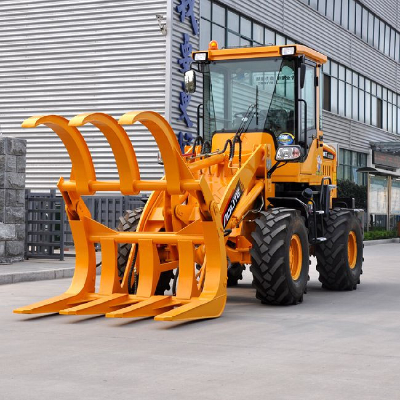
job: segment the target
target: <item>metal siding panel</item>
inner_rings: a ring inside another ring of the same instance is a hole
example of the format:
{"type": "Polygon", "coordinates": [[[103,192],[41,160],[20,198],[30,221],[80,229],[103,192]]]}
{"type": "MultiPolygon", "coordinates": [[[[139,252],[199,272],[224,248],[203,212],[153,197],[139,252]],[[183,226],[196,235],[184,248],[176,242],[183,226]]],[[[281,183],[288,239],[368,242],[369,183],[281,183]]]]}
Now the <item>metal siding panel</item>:
{"type": "Polygon", "coordinates": [[[243,1],[237,0],[222,0],[220,2],[236,10],[242,14],[246,15],[276,30],[283,32],[284,26],[284,12],[285,0],[262,0],[264,1],[252,0],[243,1]]]}
{"type": "Polygon", "coordinates": [[[324,141],[327,143],[339,143],[340,146],[345,148],[368,153],[371,149],[370,142],[380,141],[387,142],[400,140],[400,136],[396,134],[388,132],[378,128],[355,121],[331,113],[323,110],[323,123],[324,141]]]}
{"type": "Polygon", "coordinates": [[[318,13],[317,11],[297,0],[285,0],[285,30],[283,33],[291,37],[296,40],[325,54],[331,59],[340,63],[362,74],[392,90],[396,91],[400,91],[400,64],[385,55],[342,27],[318,13]],[[319,29],[310,29],[310,27],[319,27],[319,29]],[[385,73],[381,73],[384,69],[385,73]]]}
{"type": "Polygon", "coordinates": [[[324,142],[329,143],[339,143],[344,146],[348,148],[350,147],[350,120],[345,118],[341,118],[334,114],[324,111],[323,112],[323,126],[324,142]]]}
{"type": "Polygon", "coordinates": [[[382,85],[394,91],[398,92],[400,88],[400,65],[395,61],[369,45],[360,39],[352,35],[351,48],[350,56],[351,60],[349,67],[354,70],[382,85]]]}
{"type": "MultiPolygon", "coordinates": [[[[44,126],[29,130],[20,129],[22,119],[37,114],[59,114],[69,118],[79,113],[94,111],[106,112],[117,118],[127,111],[149,109],[165,114],[165,63],[166,41],[159,28],[154,14],[166,14],[167,4],[165,0],[127,0],[123,1],[77,0],[39,0],[35,1],[1,1],[0,6],[0,50],[2,54],[2,62],[0,66],[0,123],[3,134],[28,139],[27,170],[27,187],[38,189],[54,188],[60,176],[69,177],[70,165],[68,154],[58,137],[44,126]]],[[[138,125],[127,130],[135,148],[143,179],[159,178],[164,170],[155,162],[158,149],[153,138],[143,126],[138,125]]],[[[86,126],[81,129],[91,151],[99,180],[118,179],[115,163],[110,147],[101,133],[95,129],[86,126]]]]}
{"type": "Polygon", "coordinates": [[[331,58],[346,65],[350,64],[351,37],[348,33],[333,22],[326,18],[310,7],[297,0],[285,0],[284,25],[285,28],[283,33],[291,37],[295,40],[319,51],[331,58]]]}

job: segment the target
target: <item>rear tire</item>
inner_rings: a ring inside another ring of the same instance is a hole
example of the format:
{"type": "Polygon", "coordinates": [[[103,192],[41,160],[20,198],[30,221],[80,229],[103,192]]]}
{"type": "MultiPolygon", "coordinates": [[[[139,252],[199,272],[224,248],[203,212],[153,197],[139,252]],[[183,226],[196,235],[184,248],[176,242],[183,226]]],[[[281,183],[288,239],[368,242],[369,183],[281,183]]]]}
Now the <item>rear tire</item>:
{"type": "MultiPolygon", "coordinates": [[[[132,211],[126,211],[124,215],[119,218],[120,222],[117,228],[118,231],[125,232],[132,232],[136,231],[141,215],[143,211],[143,208],[138,208],[132,211]]],[[[121,281],[124,275],[130,252],[132,245],[129,243],[125,243],[123,244],[119,244],[118,255],[118,273],[121,281]]],[[[162,272],[156,288],[155,295],[163,295],[165,291],[170,290],[170,281],[174,278],[174,274],[172,270],[162,272]]]]}
{"type": "Polygon", "coordinates": [[[326,241],[318,245],[316,249],[317,265],[317,269],[319,273],[319,280],[324,288],[331,290],[341,291],[348,290],[355,290],[360,282],[360,276],[362,272],[363,252],[363,238],[360,224],[355,216],[349,211],[345,209],[335,209],[330,211],[329,217],[324,219],[325,235],[326,241]]]}
{"type": "Polygon", "coordinates": [[[252,233],[253,245],[251,252],[252,262],[251,271],[253,275],[253,285],[256,289],[256,297],[263,303],[277,305],[290,305],[302,302],[308,280],[309,262],[309,253],[308,236],[304,221],[298,214],[296,210],[281,208],[276,208],[266,212],[261,212],[255,222],[255,229],[252,233]]]}

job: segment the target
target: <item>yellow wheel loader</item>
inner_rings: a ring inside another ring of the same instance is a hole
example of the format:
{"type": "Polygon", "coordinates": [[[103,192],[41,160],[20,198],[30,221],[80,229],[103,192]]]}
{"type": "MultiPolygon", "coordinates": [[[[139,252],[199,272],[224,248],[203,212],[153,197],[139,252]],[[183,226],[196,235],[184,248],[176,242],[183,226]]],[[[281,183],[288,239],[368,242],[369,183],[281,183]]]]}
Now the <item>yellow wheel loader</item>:
{"type": "Polygon", "coordinates": [[[326,56],[300,45],[229,49],[218,49],[218,43],[211,41],[208,51],[194,52],[192,69],[185,74],[185,87],[188,94],[196,91],[196,79],[202,83],[203,103],[198,109],[198,137],[182,153],[175,134],[163,116],[150,111],[129,112],[117,120],[103,113],[81,114],[69,120],[56,115],[31,117],[24,121],[23,127],[31,128],[44,124],[60,137],[67,149],[72,162],[71,174],[68,180],[60,178],[58,187],[64,199],[76,248],[76,267],[71,286],[64,294],[15,310],[16,313],[55,313],[74,315],[104,314],[113,318],[153,317],[165,321],[213,318],[221,315],[225,307],[228,284],[234,285],[240,280],[245,266],[250,265],[257,298],[268,304],[288,305],[300,303],[306,290],[311,255],[316,256],[320,280],[325,288],[333,290],[354,290],[359,282],[363,258],[363,213],[355,208],[353,199],[337,198],[336,183],[337,156],[334,148],[324,143],[320,114],[321,67],[326,61],[326,56]],[[94,221],[81,196],[103,192],[116,191],[126,195],[137,195],[142,191],[153,191],[144,208],[129,212],[122,218],[120,228],[115,230],[94,221]],[[136,123],[144,124],[154,137],[159,147],[166,175],[159,182],[141,179],[135,152],[123,126],[136,123]],[[99,181],[86,143],[78,128],[91,123],[104,134],[114,154],[119,176],[118,181],[99,181]],[[97,290],[95,244],[101,246],[102,266],[99,285],[97,290]]]}

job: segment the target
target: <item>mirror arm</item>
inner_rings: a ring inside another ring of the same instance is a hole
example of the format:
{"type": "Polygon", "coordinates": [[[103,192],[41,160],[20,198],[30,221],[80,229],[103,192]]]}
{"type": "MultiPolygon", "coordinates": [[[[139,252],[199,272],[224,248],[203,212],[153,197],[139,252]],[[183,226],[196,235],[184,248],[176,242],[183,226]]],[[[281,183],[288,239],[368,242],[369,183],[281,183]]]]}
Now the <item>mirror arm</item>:
{"type": "Polygon", "coordinates": [[[278,167],[282,162],[283,161],[278,161],[268,170],[267,175],[267,179],[271,179],[272,174],[273,174],[278,167]]]}

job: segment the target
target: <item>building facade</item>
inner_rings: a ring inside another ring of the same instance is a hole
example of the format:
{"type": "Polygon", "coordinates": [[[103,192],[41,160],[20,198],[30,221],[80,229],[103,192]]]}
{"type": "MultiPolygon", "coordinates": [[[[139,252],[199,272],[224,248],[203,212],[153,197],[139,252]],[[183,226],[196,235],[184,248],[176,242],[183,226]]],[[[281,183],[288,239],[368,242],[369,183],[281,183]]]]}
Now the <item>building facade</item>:
{"type": "MultiPolygon", "coordinates": [[[[182,142],[196,134],[196,113],[200,100],[200,93],[188,97],[182,90],[183,72],[189,68],[188,57],[192,50],[206,49],[211,39],[217,40],[220,47],[250,46],[299,43],[309,46],[327,55],[329,60],[324,67],[323,126],[325,141],[334,144],[339,152],[338,178],[369,186],[370,204],[378,202],[371,214],[378,215],[384,208],[386,214],[400,215],[399,150],[400,134],[400,6],[397,0],[169,0],[135,0],[113,1],[85,0],[38,0],[34,2],[14,2],[7,0],[0,3],[2,61],[0,65],[1,95],[0,123],[3,134],[25,138],[28,142],[27,165],[27,187],[39,189],[54,187],[59,177],[69,175],[69,159],[60,140],[46,128],[25,131],[20,128],[22,119],[35,114],[59,114],[69,118],[81,112],[102,111],[117,117],[130,110],[156,110],[168,119],[182,142]],[[356,170],[371,167],[369,175],[356,170]]],[[[143,179],[160,178],[163,168],[157,164],[157,146],[144,127],[134,126],[127,129],[137,153],[143,179]]],[[[99,179],[116,178],[115,162],[105,138],[95,130],[85,126],[82,130],[91,150],[99,179]]]]}

